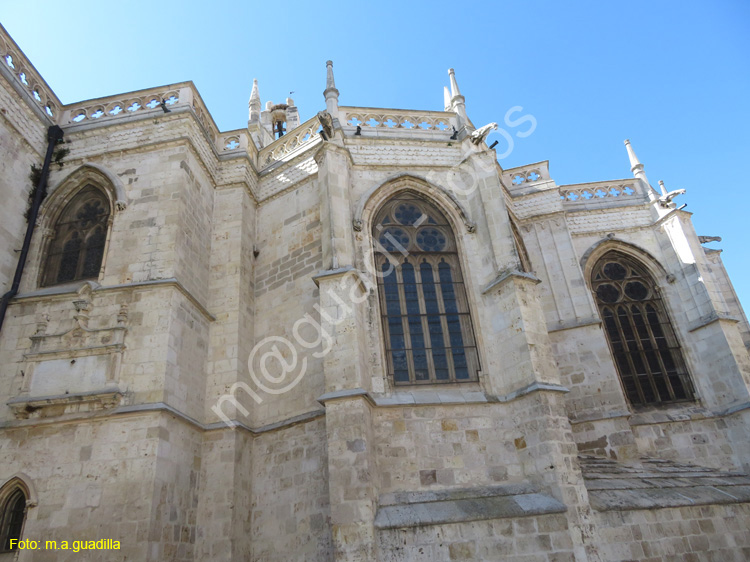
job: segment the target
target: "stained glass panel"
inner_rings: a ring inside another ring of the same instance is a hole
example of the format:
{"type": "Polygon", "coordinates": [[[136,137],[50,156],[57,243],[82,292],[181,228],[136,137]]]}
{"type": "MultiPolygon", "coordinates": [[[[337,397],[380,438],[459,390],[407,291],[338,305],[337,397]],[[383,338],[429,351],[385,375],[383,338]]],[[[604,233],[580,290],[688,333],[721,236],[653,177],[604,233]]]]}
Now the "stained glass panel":
{"type": "Polygon", "coordinates": [[[627,398],[634,405],[660,404],[693,399],[692,385],[675,334],[653,280],[644,267],[630,258],[613,251],[598,261],[592,273],[592,286],[603,322],[604,331],[613,354],[615,365],[627,398]]]}

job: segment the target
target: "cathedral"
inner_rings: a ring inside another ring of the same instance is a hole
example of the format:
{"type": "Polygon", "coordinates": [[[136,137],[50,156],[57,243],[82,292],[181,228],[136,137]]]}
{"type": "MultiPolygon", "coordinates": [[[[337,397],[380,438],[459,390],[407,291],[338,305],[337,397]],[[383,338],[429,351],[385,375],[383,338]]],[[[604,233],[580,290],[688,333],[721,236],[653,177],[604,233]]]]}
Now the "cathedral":
{"type": "Polygon", "coordinates": [[[253,81],[246,127],[220,132],[192,81],[63,105],[6,31],[0,27],[0,285],[0,561],[427,562],[512,560],[521,562],[740,561],[750,558],[750,327],[717,251],[696,233],[678,192],[651,183],[633,145],[625,140],[622,179],[559,186],[550,176],[547,160],[504,170],[490,135],[498,124],[473,123],[453,69],[438,111],[341,106],[332,62],[320,67],[321,102],[304,122],[293,100],[262,101],[262,82],[253,81]]]}

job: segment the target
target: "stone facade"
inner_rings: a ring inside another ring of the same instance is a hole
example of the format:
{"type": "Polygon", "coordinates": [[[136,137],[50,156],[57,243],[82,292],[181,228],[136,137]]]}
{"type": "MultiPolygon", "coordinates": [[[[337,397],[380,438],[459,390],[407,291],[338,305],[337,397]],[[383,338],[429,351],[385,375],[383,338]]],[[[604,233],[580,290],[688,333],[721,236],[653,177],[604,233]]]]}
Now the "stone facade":
{"type": "Polygon", "coordinates": [[[686,211],[648,182],[642,165],[626,142],[634,178],[559,187],[550,177],[547,161],[505,170],[470,119],[452,70],[444,111],[340,107],[331,64],[326,67],[325,111],[302,123],[293,100],[262,107],[257,81],[252,88],[247,129],[219,132],[192,82],[63,105],[6,32],[0,28],[0,167],[0,286],[9,291],[24,236],[30,166],[43,163],[49,126],[62,126],[67,153],[60,166],[53,163],[18,294],[10,300],[0,337],[0,503],[14,485],[27,497],[22,538],[40,541],[119,540],[121,550],[72,552],[41,547],[0,554],[0,560],[241,560],[454,561],[747,560],[750,550],[750,329],[717,251],[703,248],[686,211]],[[461,383],[397,385],[390,371],[373,255],[376,213],[400,193],[427,200],[444,215],[452,230],[481,366],[477,378],[461,383]],[[621,380],[591,285],[595,264],[610,251],[634,261],[653,279],[694,389],[693,400],[634,406],[621,380]],[[80,189],[88,184],[104,192],[111,206],[102,263],[97,277],[45,286],[41,282],[57,217],[80,189]]]}

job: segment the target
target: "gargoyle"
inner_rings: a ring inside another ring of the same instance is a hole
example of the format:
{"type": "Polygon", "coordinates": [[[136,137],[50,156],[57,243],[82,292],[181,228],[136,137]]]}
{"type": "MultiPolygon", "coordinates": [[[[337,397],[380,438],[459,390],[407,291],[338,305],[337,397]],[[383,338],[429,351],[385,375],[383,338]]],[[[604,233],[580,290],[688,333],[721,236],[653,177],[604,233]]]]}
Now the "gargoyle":
{"type": "Polygon", "coordinates": [[[484,141],[491,131],[496,130],[498,127],[497,123],[493,122],[478,129],[471,133],[471,141],[474,145],[478,145],[484,141]]]}
{"type": "Polygon", "coordinates": [[[684,194],[686,192],[685,189],[679,189],[670,192],[658,198],[658,201],[661,206],[667,208],[672,201],[676,196],[684,194]]]}
{"type": "Polygon", "coordinates": [[[334,133],[332,116],[328,112],[324,111],[317,112],[317,117],[319,122],[322,127],[324,135],[324,140],[332,138],[334,133]]]}
{"type": "Polygon", "coordinates": [[[698,237],[700,245],[701,244],[705,244],[711,242],[721,242],[722,238],[719,236],[700,236],[698,237]]]}

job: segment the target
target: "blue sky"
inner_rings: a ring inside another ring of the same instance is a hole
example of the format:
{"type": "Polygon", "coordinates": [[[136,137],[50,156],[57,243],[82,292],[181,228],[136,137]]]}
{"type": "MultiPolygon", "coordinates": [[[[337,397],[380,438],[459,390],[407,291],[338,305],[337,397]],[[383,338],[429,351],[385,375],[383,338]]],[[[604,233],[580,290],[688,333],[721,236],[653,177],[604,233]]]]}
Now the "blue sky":
{"type": "MultiPolygon", "coordinates": [[[[0,0],[0,20],[64,103],[193,79],[221,131],[245,127],[252,77],[258,77],[262,101],[282,102],[292,90],[303,121],[324,107],[325,61],[332,58],[342,105],[442,110],[442,87],[448,84],[447,68],[454,67],[471,118],[477,126],[492,121],[502,123],[506,111],[516,105],[536,118],[537,128],[531,136],[516,140],[512,153],[500,163],[506,168],[549,159],[551,175],[559,185],[631,177],[623,140],[629,137],[653,185],[662,178],[670,190],[684,188],[688,192],[675,201],[688,204],[698,235],[722,235],[723,241],[709,246],[724,249],[723,258],[741,300],[750,307],[750,265],[748,261],[748,182],[745,169],[750,161],[750,5],[746,0],[590,2],[525,1],[469,2],[228,2],[211,5],[188,0],[181,2],[27,2],[0,0]]],[[[504,141],[495,133],[488,139],[504,141]]]]}

